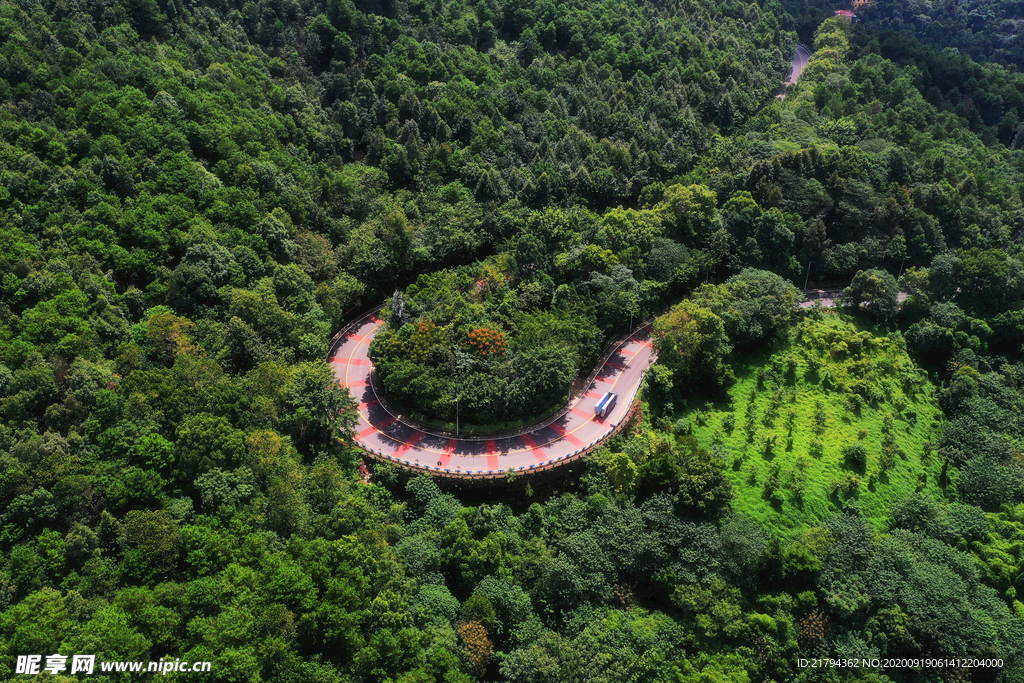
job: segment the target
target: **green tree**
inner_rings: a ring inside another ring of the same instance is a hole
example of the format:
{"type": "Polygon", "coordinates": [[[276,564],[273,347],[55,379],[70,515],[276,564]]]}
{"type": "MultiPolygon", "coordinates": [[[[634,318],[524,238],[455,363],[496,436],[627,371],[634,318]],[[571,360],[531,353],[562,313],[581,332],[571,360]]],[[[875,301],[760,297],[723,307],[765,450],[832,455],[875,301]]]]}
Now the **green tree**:
{"type": "Polygon", "coordinates": [[[796,287],[779,276],[765,270],[745,269],[740,273],[731,277],[722,285],[704,285],[695,291],[692,298],[696,302],[712,311],[722,319],[729,339],[737,348],[749,348],[775,336],[785,334],[795,319],[801,295],[796,287]]]}
{"type": "Polygon", "coordinates": [[[956,284],[960,291],[956,296],[968,310],[991,314],[1002,312],[1016,306],[1024,296],[1024,268],[1019,261],[1000,249],[985,250],[973,249],[958,254],[955,270],[956,284]]]}
{"type": "Polygon", "coordinates": [[[732,373],[725,361],[731,351],[722,319],[707,308],[687,299],[672,308],[670,312],[656,319],[653,326],[652,341],[658,353],[658,362],[674,372],[674,385],[677,389],[684,386],[694,388],[701,393],[713,393],[730,384],[732,373]]]}
{"type": "Polygon", "coordinates": [[[168,578],[176,571],[179,559],[180,537],[177,524],[165,510],[147,511],[134,510],[127,514],[121,527],[121,544],[124,549],[123,568],[125,574],[133,579],[147,583],[168,578]]]}
{"type": "Polygon", "coordinates": [[[354,306],[358,305],[365,290],[365,285],[347,273],[339,276],[329,283],[321,283],[317,288],[315,294],[316,300],[323,310],[333,327],[339,326],[343,321],[345,314],[354,306]]]}
{"type": "Polygon", "coordinates": [[[655,445],[653,451],[640,467],[641,486],[646,492],[661,490],[673,492],[678,510],[690,514],[717,514],[727,506],[732,496],[732,485],[725,473],[724,464],[705,449],[701,448],[693,437],[687,436],[678,440],[678,445],[668,440],[655,445]]]}
{"type": "Polygon", "coordinates": [[[201,413],[188,417],[178,428],[176,434],[177,472],[180,479],[192,481],[199,475],[214,467],[234,467],[241,464],[244,451],[244,434],[239,430],[231,426],[227,419],[206,413],[201,413]]]}
{"type": "Polygon", "coordinates": [[[854,306],[863,306],[868,315],[878,322],[885,323],[893,320],[898,312],[898,288],[894,277],[885,271],[874,269],[865,271],[858,271],[850,285],[843,291],[843,298],[854,306]]]}
{"type": "Polygon", "coordinates": [[[662,202],[656,207],[674,236],[686,238],[704,237],[714,230],[717,216],[717,197],[715,192],[702,185],[690,185],[674,184],[665,189],[662,202]]]}
{"type": "Polygon", "coordinates": [[[348,389],[338,383],[329,364],[323,360],[298,364],[293,370],[284,391],[290,422],[294,427],[297,436],[304,442],[325,443],[333,439],[335,434],[350,434],[357,421],[356,404],[348,389]]]}
{"type": "Polygon", "coordinates": [[[601,219],[601,229],[606,237],[609,245],[617,254],[635,247],[642,254],[649,252],[654,243],[654,239],[659,236],[662,230],[661,216],[653,211],[613,208],[608,211],[601,219]]]}

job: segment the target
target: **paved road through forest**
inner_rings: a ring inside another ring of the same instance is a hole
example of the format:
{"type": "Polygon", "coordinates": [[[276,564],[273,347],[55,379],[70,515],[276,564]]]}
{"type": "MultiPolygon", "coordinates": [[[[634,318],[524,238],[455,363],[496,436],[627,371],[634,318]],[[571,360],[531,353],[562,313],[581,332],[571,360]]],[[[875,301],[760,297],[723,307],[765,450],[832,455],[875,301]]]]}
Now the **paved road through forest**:
{"type": "Polygon", "coordinates": [[[640,328],[619,345],[603,364],[591,385],[570,406],[568,411],[550,423],[519,434],[490,438],[456,438],[423,430],[388,411],[380,400],[371,381],[372,364],[369,358],[369,346],[383,322],[374,312],[356,321],[334,345],[329,359],[339,382],[350,390],[359,407],[359,419],[353,435],[359,446],[374,453],[386,454],[406,464],[462,474],[499,474],[507,470],[560,461],[584,451],[610,434],[626,415],[648,367],[653,363],[655,355],[651,345],[649,327],[640,328]],[[617,392],[619,399],[611,414],[602,419],[594,415],[594,404],[608,391],[617,392]]]}
{"type": "Polygon", "coordinates": [[[795,84],[806,67],[813,53],[807,46],[798,43],[794,56],[791,63],[791,68],[789,74],[783,84],[781,91],[777,96],[780,99],[784,99],[786,90],[791,85],[795,84]]]}
{"type": "MultiPolygon", "coordinates": [[[[831,308],[836,306],[836,301],[842,297],[842,290],[802,290],[806,298],[810,293],[814,293],[816,296],[798,304],[799,308],[809,309],[820,303],[821,307],[826,308],[831,308]]],[[[909,296],[904,292],[897,292],[897,303],[901,303],[909,296]]]]}

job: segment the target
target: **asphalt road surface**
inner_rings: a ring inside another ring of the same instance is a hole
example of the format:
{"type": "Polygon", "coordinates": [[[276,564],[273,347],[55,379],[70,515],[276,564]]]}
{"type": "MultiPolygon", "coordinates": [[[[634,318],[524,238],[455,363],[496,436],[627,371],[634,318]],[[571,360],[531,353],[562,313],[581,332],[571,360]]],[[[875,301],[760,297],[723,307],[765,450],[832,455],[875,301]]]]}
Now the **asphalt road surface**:
{"type": "MultiPolygon", "coordinates": [[[[810,299],[799,304],[799,308],[813,308],[817,302],[820,302],[821,306],[825,308],[830,308],[836,306],[836,298],[842,294],[837,292],[834,296],[827,294],[818,298],[810,299]]],[[[898,292],[897,297],[898,303],[902,303],[908,296],[905,292],[898,292]]],[[[814,291],[812,290],[805,290],[805,296],[808,291],[814,291]]]]}
{"type": "Polygon", "coordinates": [[[329,360],[340,383],[349,388],[358,405],[359,419],[354,432],[355,439],[364,449],[389,455],[412,466],[439,467],[452,473],[496,473],[560,460],[585,450],[612,432],[627,413],[645,371],[654,361],[649,328],[641,328],[619,346],[603,365],[591,385],[572,404],[565,414],[547,425],[523,433],[497,438],[454,438],[421,430],[388,412],[380,402],[370,381],[372,364],[368,356],[370,343],[383,322],[374,312],[355,322],[333,350],[329,360]],[[595,404],[608,390],[618,393],[618,402],[608,417],[602,419],[594,415],[595,404]]]}
{"type": "Polygon", "coordinates": [[[802,44],[798,44],[793,58],[791,64],[791,68],[789,74],[784,82],[782,90],[778,96],[781,100],[785,98],[785,90],[788,86],[796,83],[802,72],[806,67],[812,54],[810,49],[802,44]]]}

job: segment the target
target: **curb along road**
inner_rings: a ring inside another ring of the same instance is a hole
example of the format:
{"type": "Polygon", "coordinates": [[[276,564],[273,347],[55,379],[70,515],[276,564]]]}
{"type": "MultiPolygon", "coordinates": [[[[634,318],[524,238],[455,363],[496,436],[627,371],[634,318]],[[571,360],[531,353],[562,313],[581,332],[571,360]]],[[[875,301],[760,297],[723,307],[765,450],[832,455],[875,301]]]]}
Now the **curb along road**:
{"type": "Polygon", "coordinates": [[[533,471],[555,467],[578,459],[602,443],[626,423],[637,405],[637,395],[647,368],[654,362],[655,354],[650,342],[650,326],[641,327],[624,340],[615,342],[592,374],[590,384],[582,394],[572,397],[567,407],[552,420],[526,427],[523,432],[490,438],[454,438],[449,435],[433,434],[404,419],[376,396],[368,347],[384,321],[377,315],[380,309],[374,309],[347,326],[332,339],[329,361],[339,383],[349,389],[358,405],[358,423],[353,433],[355,444],[374,458],[393,462],[407,468],[449,477],[480,479],[503,477],[508,470],[533,471]],[[620,396],[617,405],[606,418],[596,418],[593,407],[603,394],[613,390],[620,396]]]}

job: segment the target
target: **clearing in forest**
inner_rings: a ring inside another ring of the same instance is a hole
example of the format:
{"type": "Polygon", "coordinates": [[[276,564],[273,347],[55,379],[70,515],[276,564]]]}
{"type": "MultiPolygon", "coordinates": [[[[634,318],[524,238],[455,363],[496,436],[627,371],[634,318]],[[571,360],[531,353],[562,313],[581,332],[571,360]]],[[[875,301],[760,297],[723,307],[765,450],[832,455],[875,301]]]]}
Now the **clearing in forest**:
{"type": "Polygon", "coordinates": [[[690,428],[701,445],[727,459],[734,490],[733,508],[779,531],[813,527],[829,517],[850,498],[859,498],[864,515],[881,530],[892,504],[919,490],[935,491],[940,485],[942,465],[933,447],[942,413],[936,402],[936,388],[908,356],[902,335],[876,336],[835,315],[819,316],[795,325],[788,343],[777,350],[752,356],[737,364],[737,383],[729,390],[727,399],[688,413],[690,428]]]}

